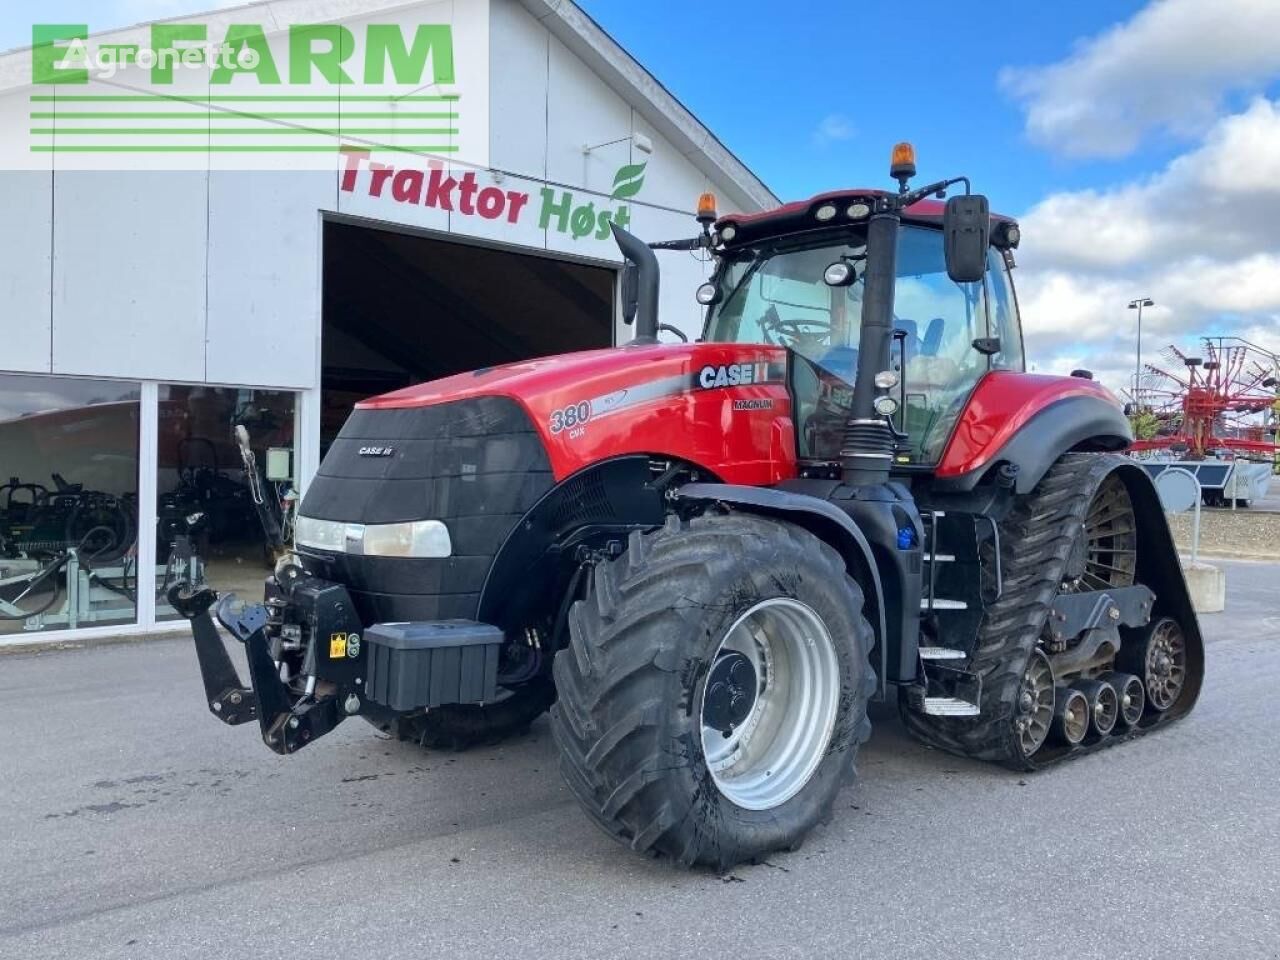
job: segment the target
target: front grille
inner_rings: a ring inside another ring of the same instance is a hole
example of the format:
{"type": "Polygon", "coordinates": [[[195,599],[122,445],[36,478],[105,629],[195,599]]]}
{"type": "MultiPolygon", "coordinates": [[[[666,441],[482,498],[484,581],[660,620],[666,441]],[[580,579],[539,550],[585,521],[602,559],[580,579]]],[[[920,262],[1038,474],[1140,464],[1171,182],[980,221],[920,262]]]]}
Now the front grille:
{"type": "Polygon", "coordinates": [[[351,556],[305,548],[298,551],[310,573],[346,585],[365,623],[474,617],[481,588],[493,560],[512,528],[554,483],[547,454],[531,422],[517,402],[499,396],[414,408],[354,411],[328,452],[300,507],[300,514],[319,519],[372,524],[437,518],[448,526],[455,555],[441,560],[351,556]],[[361,448],[391,448],[389,456],[360,456],[361,448]]]}

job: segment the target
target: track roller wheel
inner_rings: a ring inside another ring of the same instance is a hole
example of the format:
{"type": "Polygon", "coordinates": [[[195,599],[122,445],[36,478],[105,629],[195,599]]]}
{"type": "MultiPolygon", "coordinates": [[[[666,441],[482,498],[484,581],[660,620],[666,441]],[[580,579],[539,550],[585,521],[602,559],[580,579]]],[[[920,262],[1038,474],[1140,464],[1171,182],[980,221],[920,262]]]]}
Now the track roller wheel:
{"type": "Polygon", "coordinates": [[[852,778],[856,749],[870,732],[865,709],[875,681],[868,659],[873,633],[862,612],[863,594],[834,550],[799,527],[749,515],[715,514],[684,521],[674,517],[659,531],[633,533],[622,556],[596,565],[588,597],[574,605],[569,618],[571,647],[556,656],[553,669],[559,696],[551,715],[564,778],[587,813],[610,835],[634,849],[666,855],[685,865],[706,864],[721,870],[779,849],[792,849],[829,814],[837,792],[852,778]]]}
{"type": "Polygon", "coordinates": [[[1182,628],[1175,619],[1165,617],[1152,622],[1146,629],[1145,641],[1136,644],[1130,643],[1122,647],[1119,666],[1132,671],[1141,677],[1145,689],[1147,706],[1150,711],[1157,713],[1166,711],[1176,703],[1181,695],[1187,678],[1187,647],[1182,628]]]}
{"type": "Polygon", "coordinates": [[[1037,649],[1030,658],[1018,696],[1016,725],[1022,750],[1025,756],[1031,756],[1042,746],[1049,733],[1053,718],[1056,695],[1052,667],[1046,655],[1037,649]]]}
{"type": "Polygon", "coordinates": [[[1072,686],[1086,697],[1090,724],[1093,733],[1100,737],[1108,736],[1115,727],[1119,714],[1119,698],[1116,689],[1109,683],[1099,680],[1079,680],[1072,686]]]}
{"type": "Polygon", "coordinates": [[[1052,729],[1055,736],[1060,742],[1070,746],[1075,746],[1083,741],[1089,729],[1089,707],[1087,699],[1083,693],[1071,687],[1058,687],[1056,696],[1052,729]]]}
{"type": "Polygon", "coordinates": [[[1142,679],[1131,674],[1119,673],[1109,673],[1099,679],[1109,683],[1116,689],[1119,699],[1119,719],[1126,726],[1134,726],[1138,724],[1143,714],[1146,699],[1142,679]]]}

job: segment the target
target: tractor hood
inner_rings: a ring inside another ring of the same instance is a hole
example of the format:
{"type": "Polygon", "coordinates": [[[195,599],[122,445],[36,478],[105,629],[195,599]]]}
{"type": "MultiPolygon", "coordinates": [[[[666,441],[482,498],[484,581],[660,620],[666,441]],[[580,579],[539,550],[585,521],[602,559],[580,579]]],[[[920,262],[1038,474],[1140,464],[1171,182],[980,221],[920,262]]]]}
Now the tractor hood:
{"type": "Polygon", "coordinates": [[[629,380],[646,371],[679,369],[682,361],[698,351],[698,346],[657,344],[585,351],[484,368],[408,387],[360,402],[356,409],[402,409],[486,396],[505,396],[529,405],[550,394],[555,394],[570,386],[578,386],[622,376],[629,380]]]}
{"type": "Polygon", "coordinates": [[[361,402],[356,413],[395,410],[404,411],[481,398],[504,398],[517,402],[544,442],[557,480],[601,460],[634,453],[674,456],[704,467],[729,482],[775,482],[794,471],[794,445],[786,383],[786,351],[782,347],[719,343],[637,345],[576,353],[483,369],[410,387],[361,402]]]}

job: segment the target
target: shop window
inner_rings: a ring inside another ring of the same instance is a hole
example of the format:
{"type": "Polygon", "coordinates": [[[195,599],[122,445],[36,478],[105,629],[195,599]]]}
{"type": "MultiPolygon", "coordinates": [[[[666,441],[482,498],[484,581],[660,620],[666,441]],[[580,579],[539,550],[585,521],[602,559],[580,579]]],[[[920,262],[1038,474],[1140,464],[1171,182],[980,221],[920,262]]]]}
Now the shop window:
{"type": "Polygon", "coordinates": [[[138,469],[140,390],[138,384],[82,379],[0,374],[0,639],[28,632],[135,623],[137,606],[138,469]]]}
{"type": "Polygon", "coordinates": [[[221,593],[234,592],[243,598],[261,599],[262,582],[276,560],[280,544],[288,540],[294,482],[296,396],[293,392],[197,386],[160,385],[158,397],[157,502],[157,620],[175,619],[176,615],[164,599],[170,585],[178,580],[210,585],[221,593]]]}

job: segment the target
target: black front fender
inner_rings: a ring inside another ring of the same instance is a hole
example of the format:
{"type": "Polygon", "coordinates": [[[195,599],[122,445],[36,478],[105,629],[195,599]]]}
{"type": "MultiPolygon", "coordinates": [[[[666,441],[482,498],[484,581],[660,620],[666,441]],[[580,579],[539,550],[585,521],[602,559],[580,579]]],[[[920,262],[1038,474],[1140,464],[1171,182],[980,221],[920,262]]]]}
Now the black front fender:
{"type": "Polygon", "coordinates": [[[837,550],[844,559],[850,574],[863,588],[867,605],[865,612],[875,632],[880,654],[879,675],[882,685],[886,679],[887,636],[884,590],[872,549],[865,535],[845,512],[830,502],[813,496],[771,488],[715,483],[690,483],[677,488],[672,495],[677,501],[719,503],[737,509],[785,520],[807,530],[837,550]]]}

